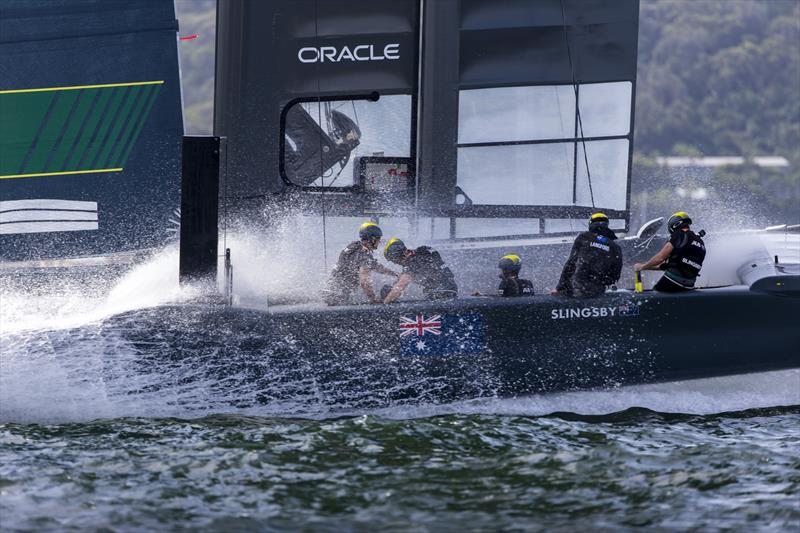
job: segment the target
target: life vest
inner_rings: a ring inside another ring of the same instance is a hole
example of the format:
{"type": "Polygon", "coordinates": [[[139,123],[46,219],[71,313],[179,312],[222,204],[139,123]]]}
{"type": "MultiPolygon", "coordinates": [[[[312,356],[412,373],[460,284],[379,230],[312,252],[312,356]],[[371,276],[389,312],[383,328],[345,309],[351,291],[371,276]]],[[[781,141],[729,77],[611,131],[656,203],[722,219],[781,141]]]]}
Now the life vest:
{"type": "Polygon", "coordinates": [[[582,236],[584,243],[579,257],[575,275],[576,279],[582,282],[606,286],[617,282],[621,268],[622,260],[621,250],[618,244],[610,237],[592,232],[584,232],[582,236]]]}
{"type": "Polygon", "coordinates": [[[373,269],[377,262],[372,256],[372,253],[364,248],[363,244],[359,241],[354,241],[348,245],[341,251],[336,265],[331,273],[329,284],[329,288],[334,291],[349,290],[355,290],[359,285],[359,269],[363,266],[373,269]]]}
{"type": "Polygon", "coordinates": [[[679,276],[678,282],[682,279],[694,282],[699,274],[706,254],[706,249],[703,240],[695,233],[690,230],[686,232],[681,231],[679,237],[670,240],[673,244],[673,250],[668,259],[665,266],[665,269],[668,273],[679,276]]]}
{"type": "Polygon", "coordinates": [[[498,295],[506,297],[533,296],[534,294],[534,288],[532,283],[530,280],[512,277],[503,278],[501,275],[502,280],[498,288],[498,295]]]}
{"type": "Polygon", "coordinates": [[[445,264],[438,252],[426,246],[420,246],[414,250],[415,254],[409,258],[404,271],[408,273],[412,276],[413,281],[421,285],[425,294],[443,291],[452,291],[454,294],[457,289],[453,273],[445,264]]]}

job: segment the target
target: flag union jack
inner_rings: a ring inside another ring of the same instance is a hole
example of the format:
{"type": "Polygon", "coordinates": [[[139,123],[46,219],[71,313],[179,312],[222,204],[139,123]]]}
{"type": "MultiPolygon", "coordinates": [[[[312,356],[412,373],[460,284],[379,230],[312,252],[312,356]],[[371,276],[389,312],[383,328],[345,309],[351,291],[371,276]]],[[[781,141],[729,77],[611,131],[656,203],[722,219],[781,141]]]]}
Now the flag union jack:
{"type": "Polygon", "coordinates": [[[416,336],[421,337],[427,334],[440,335],[442,326],[441,315],[435,315],[427,317],[423,314],[418,314],[414,316],[404,316],[400,317],[400,321],[399,328],[401,337],[410,336],[416,334],[416,336]]]}

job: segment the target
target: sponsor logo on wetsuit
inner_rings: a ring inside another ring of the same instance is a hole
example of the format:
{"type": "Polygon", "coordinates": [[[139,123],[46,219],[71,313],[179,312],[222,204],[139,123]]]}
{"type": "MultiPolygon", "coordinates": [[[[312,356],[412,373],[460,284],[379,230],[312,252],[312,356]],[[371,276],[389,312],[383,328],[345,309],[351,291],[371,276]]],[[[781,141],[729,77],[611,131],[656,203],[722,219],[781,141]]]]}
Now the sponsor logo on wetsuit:
{"type": "Polygon", "coordinates": [[[700,269],[703,267],[699,264],[686,258],[682,258],[682,262],[699,270],[700,269]]]}
{"type": "Polygon", "coordinates": [[[613,307],[594,307],[572,308],[559,308],[551,310],[551,319],[595,318],[621,316],[619,317],[634,316],[638,316],[640,310],[637,304],[631,303],[613,307]]]}
{"type": "Polygon", "coordinates": [[[595,247],[601,249],[605,251],[610,251],[610,247],[607,245],[605,245],[594,241],[590,243],[590,247],[595,247]]]}

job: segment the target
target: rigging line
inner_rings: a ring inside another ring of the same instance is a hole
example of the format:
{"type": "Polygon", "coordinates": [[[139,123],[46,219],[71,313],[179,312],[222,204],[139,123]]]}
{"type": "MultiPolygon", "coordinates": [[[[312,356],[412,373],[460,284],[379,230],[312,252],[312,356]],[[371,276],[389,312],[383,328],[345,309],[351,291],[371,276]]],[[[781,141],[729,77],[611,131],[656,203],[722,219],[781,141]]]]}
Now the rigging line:
{"type": "MultiPolygon", "coordinates": [[[[330,187],[333,186],[336,181],[343,171],[346,165],[342,166],[341,165],[339,172],[334,176],[332,180],[329,184],[328,186],[330,187]]],[[[331,174],[332,176],[332,171],[331,174]]]]}
{"type": "MultiPolygon", "coordinates": [[[[325,199],[325,194],[323,150],[323,143],[321,135],[319,138],[319,155],[320,169],[321,191],[322,231],[323,245],[323,267],[324,269],[323,276],[327,275],[327,265],[328,261],[327,256],[326,208],[325,199]]],[[[321,98],[321,90],[319,64],[317,63],[316,67],[317,81],[317,106],[318,122],[320,126],[322,125],[321,108],[322,103],[321,98]]],[[[315,0],[314,4],[315,12],[315,46],[319,49],[318,22],[318,4],[319,0],[315,0]]]]}
{"type": "Polygon", "coordinates": [[[360,129],[360,125],[359,121],[356,107],[355,102],[355,100],[351,100],[354,116],[356,124],[360,129]]]}
{"type": "Polygon", "coordinates": [[[223,199],[223,250],[227,250],[227,240],[228,218],[228,164],[227,149],[222,150],[222,143],[219,143],[220,149],[224,158],[224,165],[223,165],[225,174],[224,176],[223,199]]]}
{"type": "Polygon", "coordinates": [[[330,102],[325,102],[323,106],[325,111],[326,131],[330,134],[333,130],[331,104],[330,102]]]}
{"type": "Polygon", "coordinates": [[[575,95],[576,114],[579,127],[581,144],[583,149],[584,160],[586,168],[591,202],[594,209],[595,204],[593,190],[584,134],[579,104],[579,96],[578,85],[576,79],[574,65],[572,59],[565,13],[564,0],[559,0],[562,16],[562,24],[564,31],[565,40],[573,87],[575,95]]]}

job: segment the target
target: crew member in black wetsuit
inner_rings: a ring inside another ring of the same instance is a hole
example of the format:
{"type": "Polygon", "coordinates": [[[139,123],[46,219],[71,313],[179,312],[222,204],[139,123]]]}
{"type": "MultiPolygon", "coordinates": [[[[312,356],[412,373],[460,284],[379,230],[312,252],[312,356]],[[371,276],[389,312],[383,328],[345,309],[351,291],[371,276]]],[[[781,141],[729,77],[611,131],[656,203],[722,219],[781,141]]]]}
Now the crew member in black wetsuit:
{"type": "Polygon", "coordinates": [[[352,298],[354,294],[360,286],[370,303],[382,303],[374,291],[369,276],[370,272],[376,272],[390,276],[398,277],[397,273],[381,265],[372,255],[379,245],[382,235],[382,231],[376,223],[368,222],[361,225],[359,229],[360,241],[355,241],[346,246],[342,251],[332,272],[324,295],[324,299],[328,305],[344,305],[353,303],[352,298]]]}
{"type": "Polygon", "coordinates": [[[622,267],[622,251],[618,244],[614,242],[617,238],[615,233],[609,227],[609,219],[604,213],[596,213],[591,216],[589,223],[589,231],[583,232],[576,237],[569,257],[563,268],[559,283],[556,288],[551,294],[582,298],[588,298],[600,296],[605,292],[606,287],[617,282],[620,276],[622,267]]]}
{"type": "Polygon", "coordinates": [[[383,303],[388,304],[393,302],[399,298],[407,286],[413,282],[421,285],[425,299],[440,299],[455,298],[457,294],[457,289],[453,273],[445,264],[438,252],[427,246],[422,246],[410,251],[399,238],[392,238],[387,243],[384,249],[384,255],[386,259],[403,267],[403,271],[400,275],[398,281],[390,289],[382,291],[383,303]]]}
{"type": "Polygon", "coordinates": [[[658,253],[645,263],[638,263],[634,264],[634,270],[638,272],[643,270],[658,269],[664,270],[664,274],[654,287],[654,290],[662,292],[685,292],[694,289],[696,279],[699,275],[706,253],[705,245],[701,237],[705,233],[695,234],[690,228],[692,221],[686,212],[677,212],[670,217],[667,224],[671,236],[669,240],[658,253]]]}
{"type": "Polygon", "coordinates": [[[498,267],[501,272],[500,277],[501,281],[498,290],[498,295],[505,297],[532,296],[534,293],[534,287],[530,280],[519,278],[519,273],[521,269],[521,260],[518,255],[510,254],[502,257],[499,262],[498,267]]]}

